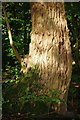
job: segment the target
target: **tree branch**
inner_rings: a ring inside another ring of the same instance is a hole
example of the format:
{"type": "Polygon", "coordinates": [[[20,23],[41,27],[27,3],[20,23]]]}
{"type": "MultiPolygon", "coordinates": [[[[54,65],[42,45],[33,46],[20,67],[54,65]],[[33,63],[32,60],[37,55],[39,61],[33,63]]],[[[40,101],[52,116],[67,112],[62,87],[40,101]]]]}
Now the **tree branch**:
{"type": "Polygon", "coordinates": [[[14,46],[14,43],[12,39],[12,36],[10,27],[7,14],[6,11],[5,6],[3,6],[3,10],[6,22],[7,26],[8,32],[10,43],[11,46],[14,52],[16,57],[20,63],[21,65],[21,59],[22,59],[19,54],[17,50],[14,46]]]}

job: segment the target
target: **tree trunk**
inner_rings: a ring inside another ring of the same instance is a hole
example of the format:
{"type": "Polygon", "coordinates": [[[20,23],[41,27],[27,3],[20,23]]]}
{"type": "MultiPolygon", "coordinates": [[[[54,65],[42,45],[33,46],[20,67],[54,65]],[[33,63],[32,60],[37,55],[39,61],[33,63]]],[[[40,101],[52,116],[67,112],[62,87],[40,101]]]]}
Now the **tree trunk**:
{"type": "MultiPolygon", "coordinates": [[[[71,50],[69,38],[69,31],[67,25],[66,19],[65,18],[64,3],[52,2],[53,3],[49,2],[48,3],[44,2],[39,3],[39,2],[31,3],[31,8],[32,24],[31,41],[30,45],[30,49],[29,53],[30,59],[29,61],[31,65],[38,65],[39,67],[41,78],[42,78],[40,82],[45,86],[44,90],[46,93],[50,90],[58,90],[62,93],[60,95],[59,93],[59,98],[65,100],[67,103],[67,99],[69,84],[71,79],[72,63],[71,54],[71,50]]],[[[58,103],[55,108],[58,111],[66,111],[67,109],[67,107],[65,103],[58,103]]]]}
{"type": "Polygon", "coordinates": [[[24,47],[24,54],[26,54],[26,49],[27,47],[26,42],[27,44],[26,37],[26,27],[27,29],[26,24],[26,18],[27,20],[26,13],[26,6],[27,6],[25,2],[23,3],[24,11],[24,43],[23,41],[24,47]]]}

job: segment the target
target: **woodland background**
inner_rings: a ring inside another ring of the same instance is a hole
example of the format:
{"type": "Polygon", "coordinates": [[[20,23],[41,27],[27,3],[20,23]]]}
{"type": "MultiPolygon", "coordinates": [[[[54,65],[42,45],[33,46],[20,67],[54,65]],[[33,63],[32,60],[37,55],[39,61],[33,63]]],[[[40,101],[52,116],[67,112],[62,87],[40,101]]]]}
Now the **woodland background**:
{"type": "MultiPolygon", "coordinates": [[[[2,68],[3,86],[2,84],[3,90],[3,99],[2,97],[3,103],[3,116],[11,114],[22,115],[20,114],[25,114],[25,113],[30,116],[36,114],[34,115],[46,114],[50,112],[51,112],[50,106],[51,102],[55,101],[54,102],[54,105],[58,100],[57,95],[57,91],[54,91],[55,96],[54,99],[50,99],[43,94],[43,96],[39,97],[34,96],[33,92],[34,90],[35,89],[39,87],[37,84],[38,83],[33,83],[33,79],[36,80],[37,72],[37,71],[30,73],[26,76],[23,75],[20,71],[20,66],[17,60],[11,47],[9,42],[8,33],[5,20],[4,14],[2,14],[2,68]],[[28,85],[29,83],[32,87],[31,91],[28,90],[28,85]],[[35,107],[35,103],[37,104],[35,107]]],[[[73,61],[71,84],[70,85],[68,99],[68,110],[71,111],[75,112],[79,114],[80,114],[80,33],[80,3],[73,3],[69,2],[71,3],[65,3],[66,18],[67,20],[68,26],[70,33],[70,37],[72,53],[73,61]]],[[[16,47],[19,52],[19,53],[22,57],[24,54],[28,54],[29,50],[30,37],[31,27],[31,18],[30,7],[30,3],[17,3],[10,2],[12,3],[7,3],[7,12],[9,21],[11,28],[13,38],[15,47],[16,47]]]]}

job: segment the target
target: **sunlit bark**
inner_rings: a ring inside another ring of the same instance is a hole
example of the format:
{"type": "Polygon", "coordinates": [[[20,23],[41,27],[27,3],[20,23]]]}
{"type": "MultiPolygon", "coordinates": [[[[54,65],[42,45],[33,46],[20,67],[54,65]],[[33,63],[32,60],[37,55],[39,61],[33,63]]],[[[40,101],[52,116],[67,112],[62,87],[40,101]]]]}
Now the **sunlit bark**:
{"type": "MultiPolygon", "coordinates": [[[[30,50],[29,54],[31,57],[30,62],[31,66],[32,64],[36,65],[36,63],[39,67],[40,73],[42,79],[41,82],[45,87],[44,91],[47,93],[50,90],[58,89],[61,93],[59,96],[59,98],[65,100],[67,103],[67,98],[69,85],[71,78],[72,65],[71,50],[69,38],[69,31],[67,25],[67,23],[65,17],[64,3],[52,2],[53,3],[47,2],[49,3],[42,2],[40,3],[31,3],[31,8],[32,24],[31,41],[30,46],[30,50]]],[[[55,108],[58,111],[66,111],[68,106],[63,103],[58,103],[55,108]]]]}

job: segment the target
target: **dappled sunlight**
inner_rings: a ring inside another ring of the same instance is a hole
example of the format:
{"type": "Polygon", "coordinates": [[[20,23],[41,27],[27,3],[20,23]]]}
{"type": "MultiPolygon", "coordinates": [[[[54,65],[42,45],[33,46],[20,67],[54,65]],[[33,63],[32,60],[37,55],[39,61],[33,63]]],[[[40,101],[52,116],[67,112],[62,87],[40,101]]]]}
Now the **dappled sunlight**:
{"type": "MultiPolygon", "coordinates": [[[[61,120],[64,119],[69,118],[78,120],[80,117],[80,62],[79,57],[80,59],[80,40],[79,42],[80,34],[79,35],[80,22],[79,24],[80,18],[79,19],[80,10],[79,3],[65,3],[65,6],[64,3],[54,2],[53,3],[49,2],[47,3],[43,2],[39,3],[37,2],[32,3],[26,2],[28,3],[18,2],[11,2],[9,3],[2,3],[2,6],[5,6],[5,12],[8,13],[4,15],[3,10],[2,13],[2,48],[3,52],[2,57],[3,57],[2,64],[2,82],[1,82],[3,90],[2,102],[3,106],[3,120],[15,120],[20,119],[32,120],[37,119],[35,120],[41,119],[39,120],[46,119],[54,119],[56,120],[61,118],[61,120]],[[64,6],[66,9],[64,11],[64,6]],[[14,40],[14,45],[13,43],[14,40]]],[[[0,104],[1,106],[1,101],[0,104]]]]}

